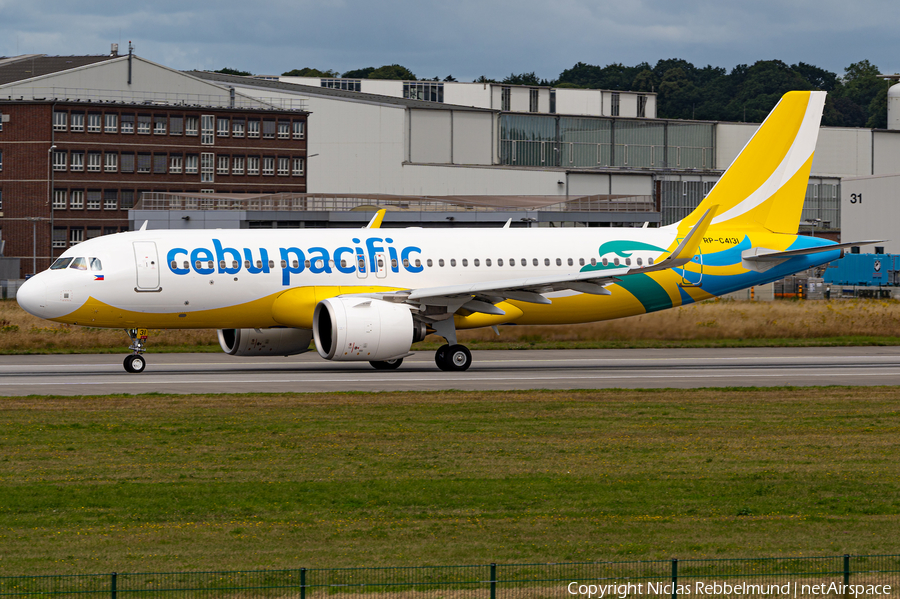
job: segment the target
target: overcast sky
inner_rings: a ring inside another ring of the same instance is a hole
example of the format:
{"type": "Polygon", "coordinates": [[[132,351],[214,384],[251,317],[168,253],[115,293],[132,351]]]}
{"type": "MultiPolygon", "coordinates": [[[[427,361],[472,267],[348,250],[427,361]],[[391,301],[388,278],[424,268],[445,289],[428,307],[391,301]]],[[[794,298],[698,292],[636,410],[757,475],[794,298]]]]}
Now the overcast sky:
{"type": "Polygon", "coordinates": [[[711,65],[730,69],[739,64],[777,58],[791,64],[803,61],[842,75],[847,65],[867,58],[885,73],[900,72],[900,3],[896,0],[621,0],[446,0],[439,2],[408,0],[223,0],[198,2],[165,0],[143,3],[103,0],[0,0],[0,55],[28,54],[75,55],[108,53],[111,42],[118,42],[124,54],[131,39],[139,56],[173,68],[215,70],[226,66],[259,74],[278,74],[294,68],[310,67],[340,71],[396,63],[407,67],[420,78],[451,75],[464,82],[482,75],[499,80],[511,73],[535,72],[541,78],[552,79],[578,62],[603,66],[613,63],[633,64],[680,57],[698,66],[711,65]]]}

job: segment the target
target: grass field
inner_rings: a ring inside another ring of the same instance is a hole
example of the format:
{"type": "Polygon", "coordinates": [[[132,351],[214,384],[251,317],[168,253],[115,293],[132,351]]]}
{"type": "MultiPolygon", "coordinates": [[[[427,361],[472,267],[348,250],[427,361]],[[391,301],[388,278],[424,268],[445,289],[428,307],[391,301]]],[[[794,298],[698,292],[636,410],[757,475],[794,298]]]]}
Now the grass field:
{"type": "MultiPolygon", "coordinates": [[[[499,338],[489,329],[460,332],[459,339],[474,349],[669,347],[868,345],[900,345],[900,302],[891,300],[802,301],[745,302],[714,300],[688,306],[624,319],[579,325],[557,326],[503,326],[499,338]]],[[[123,353],[130,342],[123,331],[65,325],[39,319],[24,312],[13,300],[0,301],[0,354],[85,352],[90,353],[123,353]]],[[[215,330],[153,330],[147,346],[150,352],[220,351],[215,330]]],[[[444,342],[433,335],[415,349],[435,348],[444,342]]]]}
{"type": "Polygon", "coordinates": [[[461,392],[365,394],[0,398],[0,574],[21,574],[485,563],[716,557],[899,553],[900,519],[900,425],[900,388],[786,388],[780,389],[465,393],[461,392]]]}

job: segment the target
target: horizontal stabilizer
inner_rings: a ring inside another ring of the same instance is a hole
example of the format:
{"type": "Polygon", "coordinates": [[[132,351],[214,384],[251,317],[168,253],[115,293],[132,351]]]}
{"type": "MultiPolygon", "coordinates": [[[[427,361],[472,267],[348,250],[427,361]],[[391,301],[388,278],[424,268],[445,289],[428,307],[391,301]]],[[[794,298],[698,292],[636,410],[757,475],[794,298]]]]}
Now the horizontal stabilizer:
{"type": "Polygon", "coordinates": [[[868,240],[851,242],[791,250],[780,251],[757,247],[742,251],[742,265],[749,270],[764,272],[784,262],[793,257],[814,254],[870,244],[881,243],[886,240],[868,240]]]}

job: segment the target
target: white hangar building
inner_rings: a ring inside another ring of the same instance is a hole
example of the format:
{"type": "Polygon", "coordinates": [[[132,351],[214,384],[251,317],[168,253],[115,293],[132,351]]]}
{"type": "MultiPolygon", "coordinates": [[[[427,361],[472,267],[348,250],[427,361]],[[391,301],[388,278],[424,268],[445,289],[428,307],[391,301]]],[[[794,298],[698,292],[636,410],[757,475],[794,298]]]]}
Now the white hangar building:
{"type": "MultiPolygon", "coordinates": [[[[535,205],[559,201],[571,211],[610,209],[606,217],[589,219],[594,226],[673,222],[683,217],[697,205],[756,130],[756,124],[656,119],[656,95],[621,92],[618,98],[619,116],[611,116],[611,91],[538,88],[492,84],[443,83],[440,93],[430,88],[439,82],[370,81],[285,77],[279,82],[196,71],[193,76],[237,89],[243,96],[305,98],[310,111],[309,192],[328,194],[382,194],[420,196],[449,200],[503,203],[505,196],[533,197],[535,205]],[[578,102],[563,99],[571,92],[594,93],[594,100],[578,102]],[[641,208],[615,218],[616,205],[622,202],[641,208]],[[638,117],[638,104],[643,104],[645,117],[638,117]],[[550,91],[556,98],[551,112],[550,91]]],[[[841,181],[852,178],[900,174],[900,131],[823,127],[820,132],[805,208],[806,229],[835,237],[841,228],[841,181]]],[[[554,219],[560,224],[572,224],[574,214],[554,219]]],[[[555,222],[552,214],[537,220],[555,222]]]]}

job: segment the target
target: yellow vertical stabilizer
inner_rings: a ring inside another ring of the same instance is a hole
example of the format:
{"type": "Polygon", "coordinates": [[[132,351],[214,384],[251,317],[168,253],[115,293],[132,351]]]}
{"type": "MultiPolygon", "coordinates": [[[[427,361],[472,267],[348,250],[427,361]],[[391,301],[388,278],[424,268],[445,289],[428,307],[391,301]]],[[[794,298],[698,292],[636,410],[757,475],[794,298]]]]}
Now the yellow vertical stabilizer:
{"type": "Polygon", "coordinates": [[[796,91],[785,94],[740,153],[695,211],[679,223],[679,232],[683,233],[690,229],[711,206],[718,205],[718,211],[712,225],[737,230],[766,230],[778,233],[797,234],[825,100],[825,92],[796,91]]]}

